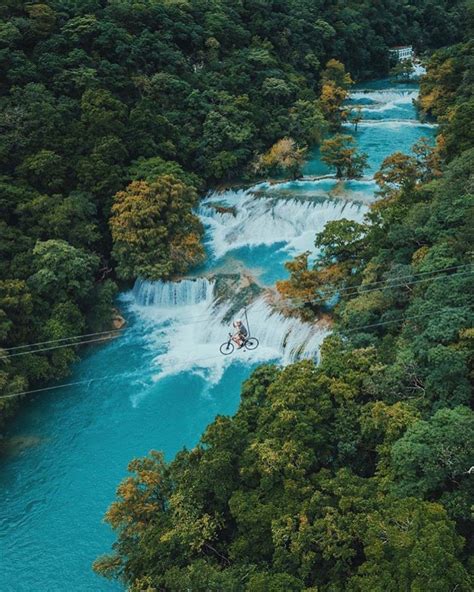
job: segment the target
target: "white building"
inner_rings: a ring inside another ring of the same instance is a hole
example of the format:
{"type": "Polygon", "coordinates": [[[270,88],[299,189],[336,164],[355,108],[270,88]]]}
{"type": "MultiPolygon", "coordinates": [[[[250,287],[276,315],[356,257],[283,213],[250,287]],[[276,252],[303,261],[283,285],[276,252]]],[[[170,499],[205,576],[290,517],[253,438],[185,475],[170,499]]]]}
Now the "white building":
{"type": "Polygon", "coordinates": [[[391,57],[397,61],[412,60],[414,59],[414,52],[412,46],[397,46],[390,49],[390,53],[391,57]]]}

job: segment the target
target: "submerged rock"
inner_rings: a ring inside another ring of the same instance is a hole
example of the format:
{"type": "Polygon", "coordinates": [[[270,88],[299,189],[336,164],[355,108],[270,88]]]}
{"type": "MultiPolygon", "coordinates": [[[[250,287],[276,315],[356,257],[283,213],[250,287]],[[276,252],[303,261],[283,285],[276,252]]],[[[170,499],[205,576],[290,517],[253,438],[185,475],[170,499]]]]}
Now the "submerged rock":
{"type": "Polygon", "coordinates": [[[20,435],[0,440],[0,455],[13,456],[21,454],[24,451],[30,448],[38,446],[43,441],[41,437],[33,435],[20,435]]]}
{"type": "Polygon", "coordinates": [[[126,322],[125,318],[121,315],[118,309],[114,308],[112,310],[112,327],[113,331],[122,329],[125,326],[126,322]]]}

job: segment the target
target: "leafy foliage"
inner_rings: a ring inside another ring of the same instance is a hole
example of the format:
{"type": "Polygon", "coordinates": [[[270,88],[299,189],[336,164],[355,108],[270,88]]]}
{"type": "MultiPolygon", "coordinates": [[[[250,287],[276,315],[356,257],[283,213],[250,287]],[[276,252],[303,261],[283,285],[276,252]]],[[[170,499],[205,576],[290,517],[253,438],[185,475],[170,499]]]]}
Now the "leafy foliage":
{"type": "Polygon", "coordinates": [[[362,177],[364,169],[367,164],[367,155],[357,152],[355,145],[353,147],[354,139],[351,135],[337,134],[332,137],[327,139],[322,143],[321,150],[321,158],[327,165],[336,169],[336,178],[343,178],[352,179],[362,177]]]}
{"type": "Polygon", "coordinates": [[[117,274],[124,279],[132,279],[138,276],[150,279],[168,278],[176,274],[185,272],[189,267],[202,261],[204,253],[200,240],[203,230],[200,220],[192,212],[192,207],[196,204],[197,196],[194,190],[171,175],[161,175],[149,184],[145,181],[134,181],[124,190],[115,195],[110,222],[113,242],[113,254],[117,262],[117,274]]]}
{"type": "Polygon", "coordinates": [[[332,128],[336,130],[340,127],[341,123],[347,120],[348,114],[348,110],[344,107],[344,103],[349,95],[349,89],[353,82],[350,75],[345,70],[344,64],[332,58],[326,65],[326,69],[322,72],[322,83],[320,101],[322,112],[332,128]]]}
{"type": "Polygon", "coordinates": [[[284,138],[276,143],[264,154],[259,157],[255,163],[255,169],[258,173],[266,176],[270,174],[275,175],[289,173],[291,177],[295,179],[300,175],[306,153],[305,149],[298,148],[294,140],[290,138],[284,138]]]}

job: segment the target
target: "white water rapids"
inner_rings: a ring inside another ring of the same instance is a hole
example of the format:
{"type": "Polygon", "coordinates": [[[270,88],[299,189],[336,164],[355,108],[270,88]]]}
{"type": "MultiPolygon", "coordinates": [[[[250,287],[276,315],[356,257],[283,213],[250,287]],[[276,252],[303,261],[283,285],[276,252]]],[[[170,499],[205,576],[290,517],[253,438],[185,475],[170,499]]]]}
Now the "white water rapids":
{"type": "MultiPolygon", "coordinates": [[[[242,247],[254,247],[260,245],[270,246],[279,243],[284,243],[284,249],[290,253],[297,253],[307,250],[313,250],[315,235],[323,230],[327,222],[345,217],[351,219],[361,221],[366,210],[358,204],[330,199],[318,199],[317,181],[311,181],[313,198],[305,199],[279,198],[256,196],[255,191],[268,189],[271,196],[271,185],[258,185],[248,190],[230,191],[223,194],[213,194],[202,202],[199,212],[201,219],[208,230],[209,236],[208,242],[215,258],[221,257],[230,251],[242,247]],[[220,213],[208,205],[216,202],[223,203],[228,207],[234,209],[235,213],[220,213]]],[[[276,185],[274,190],[281,191],[282,187],[276,185]]],[[[300,185],[304,185],[305,181],[300,181],[300,185]]]]}

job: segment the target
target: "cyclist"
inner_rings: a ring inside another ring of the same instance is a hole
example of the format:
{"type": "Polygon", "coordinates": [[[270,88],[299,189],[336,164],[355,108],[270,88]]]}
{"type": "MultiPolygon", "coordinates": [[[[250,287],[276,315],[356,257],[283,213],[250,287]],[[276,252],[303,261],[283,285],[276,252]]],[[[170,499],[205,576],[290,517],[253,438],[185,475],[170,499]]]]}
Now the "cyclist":
{"type": "Polygon", "coordinates": [[[233,322],[233,327],[235,328],[235,332],[232,339],[238,345],[239,349],[243,346],[248,336],[248,332],[245,326],[239,318],[233,322]]]}

